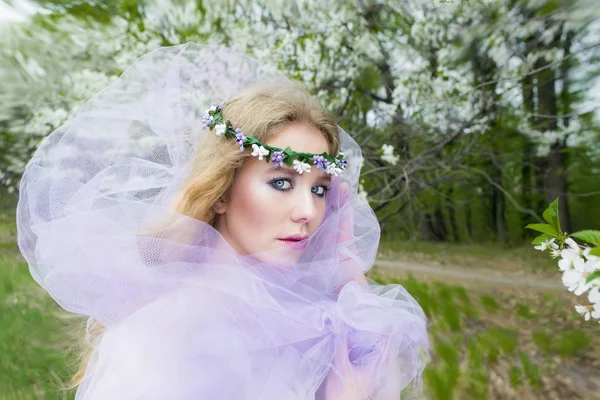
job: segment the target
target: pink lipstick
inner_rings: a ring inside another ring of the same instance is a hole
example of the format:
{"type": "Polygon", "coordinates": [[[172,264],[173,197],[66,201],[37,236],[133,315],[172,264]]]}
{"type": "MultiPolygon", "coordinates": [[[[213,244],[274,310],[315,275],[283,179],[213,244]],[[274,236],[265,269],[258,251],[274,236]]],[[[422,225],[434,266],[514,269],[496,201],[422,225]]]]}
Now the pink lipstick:
{"type": "Polygon", "coordinates": [[[308,236],[302,235],[295,235],[291,236],[282,238],[278,238],[279,241],[295,249],[303,249],[305,248],[307,243],[306,240],[307,238],[308,240],[308,236]]]}

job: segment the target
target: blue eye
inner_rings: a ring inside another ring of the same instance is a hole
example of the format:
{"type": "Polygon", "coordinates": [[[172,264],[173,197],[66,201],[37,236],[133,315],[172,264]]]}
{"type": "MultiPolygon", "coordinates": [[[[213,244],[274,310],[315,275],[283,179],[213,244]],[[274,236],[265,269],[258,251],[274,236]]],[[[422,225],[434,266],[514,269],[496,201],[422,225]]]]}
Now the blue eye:
{"type": "Polygon", "coordinates": [[[328,187],[321,185],[320,186],[316,186],[312,188],[311,192],[321,197],[323,197],[326,193],[328,191],[328,187]]]}
{"type": "Polygon", "coordinates": [[[268,183],[274,188],[278,190],[285,191],[291,189],[291,182],[289,179],[280,178],[276,179],[275,179],[268,183]]]}

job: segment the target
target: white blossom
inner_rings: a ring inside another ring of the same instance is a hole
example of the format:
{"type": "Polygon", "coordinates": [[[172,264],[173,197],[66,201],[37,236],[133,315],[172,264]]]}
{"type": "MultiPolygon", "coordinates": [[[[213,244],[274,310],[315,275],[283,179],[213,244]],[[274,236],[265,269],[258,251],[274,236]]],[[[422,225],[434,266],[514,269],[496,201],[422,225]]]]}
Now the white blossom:
{"type": "Polygon", "coordinates": [[[598,303],[593,306],[593,310],[591,313],[592,318],[596,319],[600,319],[600,303],[598,303]]]}
{"type": "Polygon", "coordinates": [[[252,146],[253,150],[251,154],[252,156],[257,157],[258,157],[258,159],[262,161],[266,155],[267,156],[269,154],[269,150],[268,150],[263,146],[258,146],[257,144],[253,144],[252,146]]]}
{"type": "Polygon", "coordinates": [[[585,321],[589,321],[591,314],[592,306],[575,305],[575,308],[578,313],[583,316],[584,316],[585,321]]]}
{"type": "Polygon", "coordinates": [[[545,241],[543,241],[540,245],[533,247],[537,250],[544,251],[548,249],[550,249],[554,250],[558,249],[558,245],[555,243],[555,239],[553,238],[545,241]]]}
{"type": "Polygon", "coordinates": [[[326,168],[326,173],[336,176],[340,176],[343,171],[336,163],[329,163],[329,164],[326,168]]]}
{"type": "Polygon", "coordinates": [[[294,160],[293,163],[293,168],[300,174],[301,174],[306,171],[306,172],[310,172],[311,170],[311,165],[307,163],[301,162],[297,160],[294,160]]]}
{"type": "Polygon", "coordinates": [[[571,238],[567,238],[564,243],[573,251],[578,253],[579,254],[581,253],[581,249],[577,243],[571,238]]]}
{"type": "Polygon", "coordinates": [[[592,255],[590,253],[592,249],[593,248],[585,246],[583,250],[583,256],[589,261],[596,262],[600,262],[600,257],[592,255]]]}
{"type": "Polygon", "coordinates": [[[392,165],[396,165],[399,159],[399,157],[398,156],[394,154],[394,147],[391,145],[383,144],[381,150],[382,150],[382,154],[381,159],[386,162],[392,165]]]}
{"type": "Polygon", "coordinates": [[[593,271],[593,267],[580,257],[577,257],[572,263],[572,267],[564,271],[562,278],[563,283],[567,288],[568,290],[573,292],[578,296],[590,289],[591,285],[590,283],[586,283],[587,278],[593,271]]]}
{"type": "Polygon", "coordinates": [[[363,183],[364,182],[360,182],[358,186],[358,191],[357,196],[358,194],[358,199],[359,203],[364,204],[368,204],[368,194],[364,188],[363,183]]]}
{"type": "Polygon", "coordinates": [[[595,287],[591,289],[588,294],[588,300],[593,304],[600,304],[600,289],[599,287],[595,287]]]}
{"type": "Polygon", "coordinates": [[[226,129],[226,125],[224,124],[219,124],[215,126],[215,132],[217,136],[221,136],[225,133],[226,129]]]}
{"type": "Polygon", "coordinates": [[[563,249],[561,252],[561,259],[558,263],[559,269],[562,271],[566,271],[573,268],[575,262],[583,262],[583,259],[579,256],[579,252],[574,251],[571,249],[563,249]]]}

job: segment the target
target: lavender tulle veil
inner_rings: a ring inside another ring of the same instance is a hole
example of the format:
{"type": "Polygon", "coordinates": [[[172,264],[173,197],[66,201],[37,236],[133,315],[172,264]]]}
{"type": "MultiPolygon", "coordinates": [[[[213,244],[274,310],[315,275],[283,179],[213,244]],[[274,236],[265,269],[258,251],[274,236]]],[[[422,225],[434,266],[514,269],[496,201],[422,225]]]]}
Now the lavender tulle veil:
{"type": "Polygon", "coordinates": [[[397,399],[402,390],[414,396],[420,392],[422,371],[429,357],[425,315],[414,299],[399,285],[380,286],[372,281],[367,289],[352,279],[358,271],[366,272],[374,263],[381,231],[373,210],[356,195],[362,159],[360,146],[340,127],[341,145],[349,164],[327,195],[327,214],[298,261],[290,264],[283,249],[275,258],[258,254],[239,256],[211,225],[174,211],[173,203],[191,170],[191,162],[203,138],[201,118],[211,103],[226,101],[250,86],[266,82],[290,82],[274,68],[223,47],[189,44],[157,49],[137,60],[122,76],[89,100],[73,120],[57,129],[44,140],[23,173],[17,210],[18,244],[34,279],[67,311],[87,316],[107,328],[90,362],[76,399],[332,399],[350,379],[366,399],[397,399]],[[346,196],[340,188],[342,180],[349,185],[346,196]],[[282,263],[260,262],[265,259],[281,259],[282,263]]]}

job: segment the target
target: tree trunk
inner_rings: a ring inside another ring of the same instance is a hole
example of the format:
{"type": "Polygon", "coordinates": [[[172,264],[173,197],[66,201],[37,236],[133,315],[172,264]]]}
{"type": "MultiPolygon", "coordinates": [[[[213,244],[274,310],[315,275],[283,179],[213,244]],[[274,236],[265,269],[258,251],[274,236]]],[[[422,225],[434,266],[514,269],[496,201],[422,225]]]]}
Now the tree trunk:
{"type": "MultiPolygon", "coordinates": [[[[549,203],[558,197],[559,201],[559,212],[562,228],[566,231],[570,231],[570,218],[566,193],[567,191],[566,161],[565,152],[566,147],[564,140],[558,140],[551,145],[549,154],[541,159],[538,168],[538,174],[543,175],[538,177],[538,183],[544,183],[543,189],[546,194],[546,203],[549,203]]],[[[558,131],[557,114],[557,95],[555,86],[556,76],[554,69],[546,68],[536,74],[538,99],[538,113],[546,118],[540,118],[539,129],[543,131],[558,131]]],[[[536,64],[536,69],[545,67],[545,61],[538,61],[536,64]]]]}
{"type": "MultiPolygon", "coordinates": [[[[521,193],[523,204],[526,209],[538,209],[539,202],[535,199],[539,197],[538,193],[534,193],[532,186],[533,182],[533,170],[534,154],[535,148],[529,137],[523,137],[524,143],[522,152],[521,181],[521,193]]],[[[530,126],[535,126],[536,120],[534,116],[535,112],[533,78],[528,74],[522,81],[522,91],[524,107],[526,113],[530,114],[529,123],[530,126]]],[[[523,228],[531,223],[536,223],[535,219],[528,213],[522,213],[522,228],[521,235],[524,240],[531,235],[531,231],[523,228]]]]}
{"type": "MultiPolygon", "coordinates": [[[[497,240],[506,245],[508,244],[507,227],[505,212],[505,197],[504,192],[494,185],[492,197],[495,225],[495,229],[497,240]]],[[[503,173],[502,169],[495,165],[492,165],[492,181],[497,185],[502,187],[503,173]]]]}
{"type": "Polygon", "coordinates": [[[447,211],[448,219],[448,227],[449,239],[454,242],[458,242],[460,238],[459,237],[456,219],[456,213],[454,208],[453,199],[454,188],[451,186],[448,191],[445,203],[447,211]]]}

